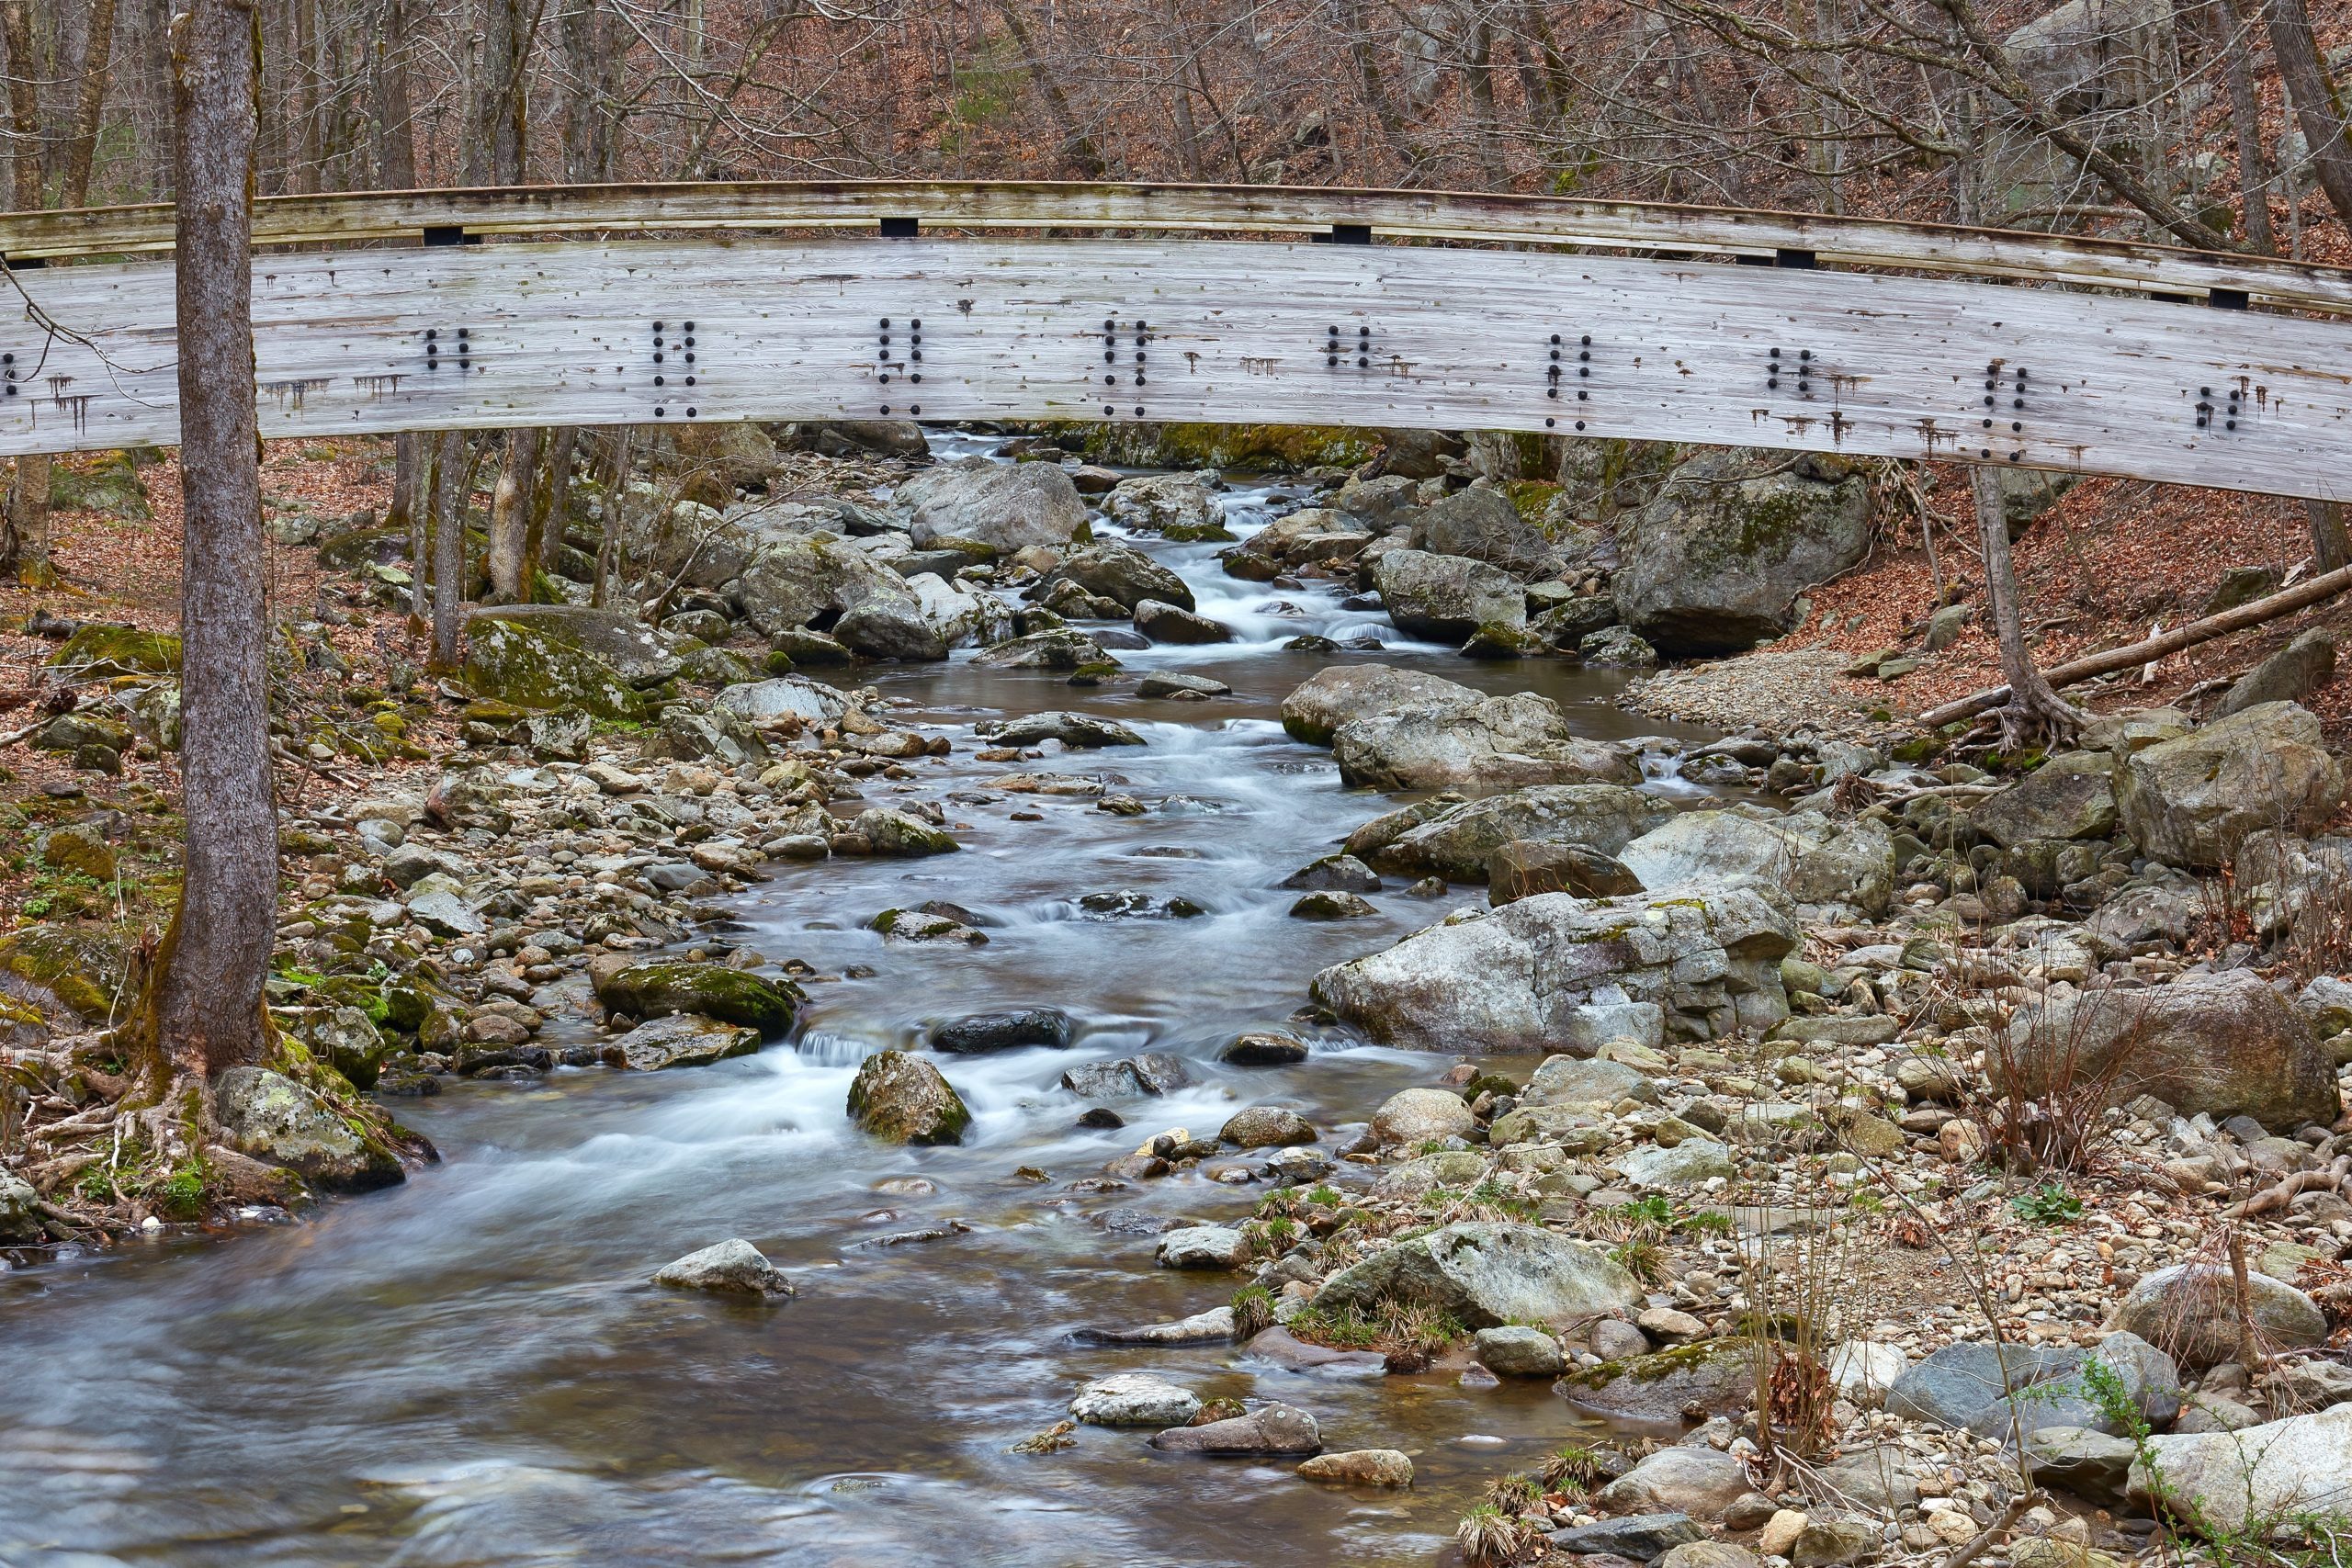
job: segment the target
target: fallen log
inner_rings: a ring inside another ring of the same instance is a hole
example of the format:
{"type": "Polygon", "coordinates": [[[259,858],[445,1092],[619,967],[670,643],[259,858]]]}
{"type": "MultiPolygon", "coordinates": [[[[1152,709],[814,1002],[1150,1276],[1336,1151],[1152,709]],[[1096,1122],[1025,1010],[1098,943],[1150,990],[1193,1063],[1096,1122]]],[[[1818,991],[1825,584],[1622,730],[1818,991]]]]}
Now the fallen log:
{"type": "MultiPolygon", "coordinates": [[[[2156,660],[2183,649],[2288,615],[2352,589],[2352,566],[2319,575],[2293,587],[2133,644],[2089,655],[2053,667],[2044,673],[2052,687],[2061,687],[2156,660]]],[[[2006,684],[1953,700],[1919,715],[1920,724],[1939,726],[1992,710],[2008,700],[2009,689],[2006,684]]]]}

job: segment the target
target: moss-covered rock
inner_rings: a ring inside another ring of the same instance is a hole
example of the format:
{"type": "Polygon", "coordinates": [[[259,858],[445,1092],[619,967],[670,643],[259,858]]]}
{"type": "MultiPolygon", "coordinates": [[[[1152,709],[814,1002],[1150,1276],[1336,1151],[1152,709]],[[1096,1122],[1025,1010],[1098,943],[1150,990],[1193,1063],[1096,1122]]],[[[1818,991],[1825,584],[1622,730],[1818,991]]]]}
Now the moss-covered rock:
{"type": "Polygon", "coordinates": [[[54,924],[31,926],[0,938],[0,969],[17,983],[8,988],[38,1003],[50,998],[87,1021],[108,1020],[121,1003],[128,978],[129,952],[114,936],[95,929],[54,924]]]}
{"type": "Polygon", "coordinates": [[[519,707],[544,710],[578,706],[602,718],[633,720],[642,716],[644,699],[614,666],[567,639],[550,626],[502,618],[476,617],[469,628],[462,679],[469,692],[519,707]]]}
{"type": "Polygon", "coordinates": [[[718,964],[675,961],[633,965],[600,978],[597,996],[608,1009],[642,1020],[690,1012],[759,1031],[763,1039],[775,1039],[788,1031],[805,994],[796,986],[718,964]]]}
{"type": "Polygon", "coordinates": [[[971,1121],[969,1110],[934,1066],[920,1057],[900,1051],[886,1051],[865,1059],[848,1093],[847,1107],[851,1119],[868,1134],[889,1142],[918,1145],[957,1145],[971,1121]]]}
{"type": "Polygon", "coordinates": [[[100,512],[125,520],[149,520],[153,515],[141,478],[141,453],[150,454],[149,462],[153,460],[152,447],[61,458],[51,465],[50,502],[54,509],[100,512]]]}
{"type": "Polygon", "coordinates": [[[101,883],[112,882],[117,874],[117,859],[111,847],[96,832],[83,827],[64,827],[51,831],[41,840],[41,860],[53,870],[83,874],[101,883]]]}
{"type": "Polygon", "coordinates": [[[85,679],[101,681],[122,676],[175,673],[181,662],[181,638],[119,624],[85,624],[64,641],[49,661],[51,666],[85,679]]]}
{"type": "Polygon", "coordinates": [[[316,1091],[278,1072],[260,1067],[237,1067],[221,1074],[215,1087],[216,1103],[225,1140],[235,1151],[292,1170],[329,1190],[364,1190],[401,1182],[405,1177],[398,1158],[378,1139],[362,1135],[316,1091]]]}

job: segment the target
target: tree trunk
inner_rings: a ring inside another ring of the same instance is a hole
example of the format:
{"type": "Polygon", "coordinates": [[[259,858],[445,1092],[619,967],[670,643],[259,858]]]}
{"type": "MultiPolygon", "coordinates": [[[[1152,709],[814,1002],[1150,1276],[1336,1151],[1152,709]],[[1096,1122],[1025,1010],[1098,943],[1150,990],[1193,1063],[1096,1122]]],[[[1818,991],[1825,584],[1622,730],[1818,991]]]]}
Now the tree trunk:
{"type": "Polygon", "coordinates": [[[2026,644],[2021,610],[1996,470],[1978,465],[1970,469],[1987,588],[1995,618],[2001,666],[2011,694],[1999,713],[2004,749],[2018,750],[2064,740],[2079,729],[2086,716],[2060,698],[2036,668],[2026,644]]]}
{"type": "Polygon", "coordinates": [[[2246,233],[2250,243],[2262,254],[2275,254],[2277,247],[2269,205],[2272,175],[2263,135],[2260,101],[2250,60],[2252,26],[2245,12],[2244,0],[2229,0],[2223,12],[2214,19],[2230,100],[2246,233]]]}
{"type": "MultiPolygon", "coordinates": [[[[46,206],[40,156],[43,136],[38,85],[41,74],[34,48],[31,20],[25,0],[0,0],[0,42],[5,42],[7,58],[6,83],[14,153],[11,169],[13,206],[23,211],[46,206]]],[[[46,455],[28,455],[16,458],[14,479],[8,489],[5,518],[0,518],[0,569],[26,586],[52,587],[57,580],[48,554],[51,458],[46,455]]]]}
{"type": "Polygon", "coordinates": [[[428,524],[432,450],[424,434],[405,431],[396,437],[395,474],[392,504],[388,513],[388,525],[406,526],[409,536],[412,584],[410,613],[413,624],[420,628],[428,619],[428,524]]]}
{"type": "Polygon", "coordinates": [[[464,433],[449,430],[437,435],[432,465],[431,508],[433,533],[433,667],[446,673],[457,670],[461,606],[466,586],[464,533],[465,491],[464,433]]]}
{"type": "Polygon", "coordinates": [[[2267,0],[2265,13],[2273,54],[2310,149],[2316,181],[2343,222],[2352,226],[2352,133],[2343,102],[2327,74],[2303,0],[2267,0]]]}
{"type": "Polygon", "coordinates": [[[277,847],[267,728],[266,568],[261,513],[249,254],[257,102],[258,39],[253,0],[190,0],[174,25],[175,138],[175,286],[183,497],[183,780],[187,860],[174,946],[158,977],[158,1043],[174,1073],[208,1080],[224,1069],[258,1061],[267,1039],[263,988],[277,927],[277,847]]]}
{"type": "Polygon", "coordinates": [[[605,479],[602,536],[600,539],[592,593],[592,604],[598,608],[609,607],[611,587],[618,558],[622,525],[622,502],[629,473],[635,426],[624,425],[612,430],[610,464],[605,479]]]}
{"type": "Polygon", "coordinates": [[[530,500],[524,553],[524,580],[526,585],[534,582],[560,547],[578,430],[569,426],[548,431],[543,461],[530,500]]]}
{"type": "Polygon", "coordinates": [[[526,555],[528,520],[545,432],[534,427],[510,431],[503,462],[492,493],[488,527],[489,602],[493,603],[524,603],[529,598],[526,555]]]}
{"type": "Polygon", "coordinates": [[[469,106],[472,134],[465,162],[465,179],[470,185],[515,185],[523,182],[526,130],[526,96],[524,86],[537,10],[526,11],[525,0],[484,0],[481,56],[474,82],[473,102],[469,106]]]}
{"type": "MultiPolygon", "coordinates": [[[[377,176],[379,189],[414,189],[416,178],[413,114],[406,60],[407,23],[404,0],[385,0],[381,27],[375,39],[374,101],[377,176]]],[[[414,443],[412,435],[401,439],[414,443]]]]}
{"type": "Polygon", "coordinates": [[[77,209],[86,204],[104,103],[111,77],[117,0],[93,0],[89,11],[84,64],[71,138],[67,145],[62,171],[60,206],[77,209]]]}
{"type": "Polygon", "coordinates": [[[2344,502],[2312,499],[2304,502],[2312,544],[2315,571],[2324,573],[2352,563],[2352,536],[2348,536],[2344,502]]]}

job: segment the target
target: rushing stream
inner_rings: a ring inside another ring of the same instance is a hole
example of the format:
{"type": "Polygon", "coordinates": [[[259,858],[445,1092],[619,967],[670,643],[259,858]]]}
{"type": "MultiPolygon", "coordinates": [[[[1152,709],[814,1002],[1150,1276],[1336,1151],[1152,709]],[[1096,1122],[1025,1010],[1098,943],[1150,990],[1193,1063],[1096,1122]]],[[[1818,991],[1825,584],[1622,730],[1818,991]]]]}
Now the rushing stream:
{"type": "MultiPolygon", "coordinates": [[[[0,1274],[0,1565],[675,1562],[1093,1564],[1429,1563],[1484,1481],[1566,1440],[1572,1419],[1545,1386],[1463,1389],[1451,1372],[1365,1381],[1282,1371],[1227,1348],[1102,1351],[1069,1343],[1079,1325],[1156,1322],[1223,1303],[1234,1279],[1155,1269],[1151,1232],[1165,1217],[1240,1218],[1262,1190],[1183,1177],[1103,1192],[1069,1186],[1167,1127],[1210,1134],[1240,1104],[1267,1100],[1299,1108],[1332,1139],[1397,1088],[1434,1080],[1444,1060],[1328,1041],[1296,1068],[1222,1068],[1216,1054],[1240,1029],[1283,1025],[1317,967],[1389,942],[1451,908],[1380,892],[1381,918],[1326,924],[1290,919],[1280,880],[1385,804],[1341,788],[1329,753],[1288,739],[1275,716],[1282,695],[1326,662],[1279,646],[1302,632],[1384,637],[1389,661],[1426,663],[1464,682],[1551,694],[1594,737],[1658,731],[1607,705],[1619,677],[1550,661],[1484,667],[1403,643],[1378,615],[1341,611],[1330,590],[1281,591],[1223,577],[1215,549],[1139,537],[1241,641],[1120,653],[1132,671],[1188,670],[1230,682],[1230,697],[1177,704],[967,662],[857,672],[912,706],[892,722],[944,726],[956,751],[911,787],[944,805],[964,852],[930,860],[842,860],[784,867],[741,900],[741,941],[840,978],[816,982],[798,1043],[691,1073],[558,1072],[534,1083],[470,1083],[399,1109],[442,1149],[445,1162],[397,1188],[228,1242],[181,1237],[0,1274]],[[1393,1445],[1414,1455],[1416,1486],[1395,1495],[1319,1488],[1272,1464],[1158,1455],[1137,1432],[1080,1427],[1076,1449],[1035,1458],[1006,1450],[1055,1420],[1087,1377],[1148,1367],[1209,1394],[1282,1397],[1314,1413],[1333,1450],[1393,1445]],[[1073,1046],[942,1060],[977,1117],[963,1147],[909,1150],[869,1142],[846,1125],[843,1097],[861,1056],[971,1010],[1057,1005],[1079,1021],[1073,1046]],[[1149,744],[1020,765],[1111,777],[1150,809],[1117,818],[1086,799],[988,791],[1012,766],[975,762],[974,723],[1046,707],[1116,716],[1149,744]],[[650,1286],[653,1268],[725,1236],[748,1236],[797,1280],[798,1299],[770,1309],[650,1286]],[[1079,1131],[1062,1071],[1146,1048],[1185,1058],[1195,1087],[1121,1106],[1125,1130],[1079,1131]],[[878,910],[948,899],[989,920],[987,946],[888,945],[862,926],[878,910]],[[1079,896],[1127,889],[1186,897],[1208,912],[1192,919],[1084,919],[1079,896]],[[877,1243],[953,1220],[970,1229],[923,1242],[877,1243]]],[[[1295,499],[1279,488],[1239,486],[1222,498],[1238,532],[1295,499]]]]}

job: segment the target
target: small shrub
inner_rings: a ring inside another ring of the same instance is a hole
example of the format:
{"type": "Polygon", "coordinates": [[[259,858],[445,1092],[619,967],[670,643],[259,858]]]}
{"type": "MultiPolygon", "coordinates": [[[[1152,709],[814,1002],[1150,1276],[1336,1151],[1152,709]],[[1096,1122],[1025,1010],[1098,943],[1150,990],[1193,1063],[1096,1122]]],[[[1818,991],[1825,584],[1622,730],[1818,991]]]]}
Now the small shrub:
{"type": "Polygon", "coordinates": [[[1231,1301],[1236,1340],[1247,1340],[1273,1325],[1275,1302],[1272,1293],[1263,1286],[1250,1285],[1237,1292],[1231,1301]]]}
{"type": "Polygon", "coordinates": [[[2015,1195],[2010,1200],[2010,1207],[2022,1218],[2038,1223],[2052,1224],[2068,1224],[2081,1218],[2084,1211],[2082,1202],[2062,1184],[2053,1180],[2015,1195]]]}
{"type": "Polygon", "coordinates": [[[1497,1568],[1515,1562],[1526,1544],[1527,1533],[1517,1518],[1487,1502],[1473,1506],[1460,1520],[1454,1536],[1457,1547],[1467,1568],[1497,1568]]]}

